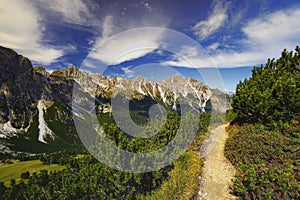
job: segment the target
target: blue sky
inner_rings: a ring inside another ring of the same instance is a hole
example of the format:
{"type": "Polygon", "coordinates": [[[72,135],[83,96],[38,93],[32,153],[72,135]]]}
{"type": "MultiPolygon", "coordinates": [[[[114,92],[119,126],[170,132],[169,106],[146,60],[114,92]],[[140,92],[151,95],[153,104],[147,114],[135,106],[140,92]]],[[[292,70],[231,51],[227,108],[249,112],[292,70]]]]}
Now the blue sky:
{"type": "MultiPolygon", "coordinates": [[[[266,63],[267,58],[278,57],[283,49],[293,50],[300,42],[300,4],[298,0],[279,1],[275,0],[233,0],[229,1],[221,0],[203,1],[195,0],[184,1],[174,0],[158,0],[154,1],[136,0],[113,0],[109,1],[79,0],[74,1],[68,0],[37,1],[31,0],[0,0],[0,45],[15,49],[19,53],[29,58],[36,65],[43,65],[49,70],[53,70],[71,65],[75,65],[89,71],[106,73],[109,77],[118,75],[127,78],[132,78],[137,75],[143,75],[151,79],[159,79],[176,73],[201,80],[201,74],[216,68],[221,75],[225,87],[220,89],[233,91],[237,82],[251,75],[251,67],[266,63]],[[177,41],[177,32],[189,38],[195,42],[186,42],[182,39],[177,41]],[[137,29],[144,27],[158,27],[162,29],[137,29]],[[105,71],[96,69],[101,65],[106,66],[105,71]],[[170,40],[174,48],[166,43],[170,40]],[[175,53],[168,50],[171,48],[176,49],[175,53]],[[127,31],[135,28],[137,31],[127,31]]],[[[211,87],[219,87],[211,81],[210,82],[211,87]]]]}

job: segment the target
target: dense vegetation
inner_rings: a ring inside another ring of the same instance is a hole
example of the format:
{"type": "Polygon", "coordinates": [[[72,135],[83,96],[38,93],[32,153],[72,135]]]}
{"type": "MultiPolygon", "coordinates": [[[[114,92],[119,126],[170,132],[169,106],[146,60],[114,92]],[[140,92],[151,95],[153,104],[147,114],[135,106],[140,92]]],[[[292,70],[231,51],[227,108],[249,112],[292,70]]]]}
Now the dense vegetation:
{"type": "Polygon", "coordinates": [[[243,121],[256,122],[260,122],[266,124],[288,122],[295,118],[300,118],[300,48],[296,47],[296,52],[291,52],[283,51],[281,57],[277,60],[269,60],[265,66],[255,67],[252,71],[252,77],[241,82],[237,85],[235,94],[232,99],[232,105],[233,109],[237,114],[239,119],[243,121]]]}
{"type": "Polygon", "coordinates": [[[234,193],[244,199],[296,199],[300,197],[300,184],[300,171],[299,148],[300,144],[299,137],[300,132],[299,123],[296,123],[292,125],[283,133],[279,131],[271,131],[266,127],[264,125],[258,124],[253,125],[233,126],[229,129],[230,135],[225,148],[225,155],[237,169],[236,179],[234,182],[233,189],[234,193]],[[298,134],[297,138],[294,134],[298,134]]]}
{"type": "Polygon", "coordinates": [[[21,161],[21,162],[17,160],[9,160],[8,162],[2,163],[0,165],[0,180],[5,183],[4,184],[5,186],[9,186],[11,179],[15,179],[17,183],[18,182],[20,181],[20,178],[24,179],[28,179],[30,175],[34,172],[36,172],[40,171],[44,169],[50,171],[58,171],[64,169],[64,166],[56,164],[49,164],[49,165],[44,163],[39,160],[21,161]]]}
{"type": "Polygon", "coordinates": [[[165,200],[173,199],[184,200],[189,199],[197,194],[197,190],[199,186],[199,181],[198,177],[201,175],[203,163],[202,158],[200,161],[198,152],[194,151],[191,151],[184,153],[182,157],[174,163],[174,167],[168,174],[168,179],[164,181],[160,187],[156,190],[148,194],[144,198],[148,200],[167,199],[165,200]]]}
{"type": "MultiPolygon", "coordinates": [[[[175,163],[157,171],[145,173],[134,173],[113,169],[99,162],[90,155],[77,156],[62,153],[46,154],[39,157],[44,163],[51,164],[56,163],[66,166],[62,171],[50,172],[43,170],[39,173],[29,173],[25,172],[21,174],[20,181],[11,180],[9,188],[0,182],[0,199],[142,199],[155,199],[164,197],[170,199],[184,199],[192,197],[195,193],[198,186],[198,177],[201,173],[201,169],[203,161],[198,156],[197,151],[205,136],[211,115],[203,112],[200,116],[199,130],[189,150],[179,159],[175,163]]],[[[168,120],[157,136],[150,139],[144,139],[130,138],[125,134],[114,124],[108,124],[104,125],[105,134],[109,137],[112,142],[121,147],[133,151],[151,151],[167,144],[175,136],[180,120],[180,116],[175,112],[169,114],[168,120]]],[[[29,159],[24,157],[23,159],[29,159]]]]}
{"type": "Polygon", "coordinates": [[[242,199],[300,199],[300,193],[300,123],[299,119],[300,115],[300,49],[298,46],[295,53],[284,50],[281,56],[278,60],[269,60],[265,66],[257,67],[253,69],[251,78],[242,82],[237,85],[236,93],[233,97],[232,102],[232,106],[237,116],[232,126],[229,127],[229,138],[225,147],[225,155],[237,169],[236,179],[232,188],[234,193],[242,199]]]}

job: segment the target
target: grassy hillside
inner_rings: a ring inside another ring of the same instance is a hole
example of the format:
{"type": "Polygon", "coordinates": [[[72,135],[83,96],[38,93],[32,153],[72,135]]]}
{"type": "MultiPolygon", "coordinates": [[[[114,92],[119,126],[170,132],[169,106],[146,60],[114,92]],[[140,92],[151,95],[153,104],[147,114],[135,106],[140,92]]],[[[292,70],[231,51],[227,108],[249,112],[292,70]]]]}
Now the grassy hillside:
{"type": "Polygon", "coordinates": [[[43,164],[40,160],[36,160],[20,162],[15,160],[12,164],[8,164],[4,163],[0,164],[0,182],[4,182],[5,186],[9,186],[10,182],[11,179],[15,179],[16,181],[20,180],[20,177],[22,173],[27,171],[31,174],[35,172],[39,172],[42,170],[55,171],[59,171],[65,168],[64,166],[60,166],[56,164],[49,165],[43,164]]]}
{"type": "Polygon", "coordinates": [[[182,200],[189,199],[195,195],[199,186],[199,181],[198,177],[201,175],[203,166],[204,160],[199,158],[199,154],[194,151],[189,151],[184,154],[181,158],[174,163],[174,169],[171,170],[168,175],[169,175],[168,179],[163,182],[159,189],[144,197],[142,199],[150,200],[163,199],[178,199],[182,200]]]}

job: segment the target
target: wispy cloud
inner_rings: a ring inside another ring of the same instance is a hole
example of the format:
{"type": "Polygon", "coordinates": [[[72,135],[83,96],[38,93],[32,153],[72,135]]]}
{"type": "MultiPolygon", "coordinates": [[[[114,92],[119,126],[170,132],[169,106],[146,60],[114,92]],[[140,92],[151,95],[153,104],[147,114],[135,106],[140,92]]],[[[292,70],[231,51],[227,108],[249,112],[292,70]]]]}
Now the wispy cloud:
{"type": "Polygon", "coordinates": [[[215,51],[220,45],[218,42],[214,42],[216,43],[213,43],[206,48],[211,51],[215,51]]]}
{"type": "Polygon", "coordinates": [[[33,4],[41,10],[46,9],[47,13],[49,13],[49,11],[52,16],[56,16],[59,17],[60,21],[64,23],[70,23],[80,25],[90,25],[94,23],[96,19],[93,15],[91,11],[83,1],[81,0],[72,1],[68,0],[52,0],[50,1],[33,1],[32,4],[33,4]]]}
{"type": "Polygon", "coordinates": [[[241,46],[240,47],[241,51],[237,52],[221,52],[214,57],[219,66],[229,67],[246,66],[253,66],[259,64],[264,64],[268,58],[275,58],[280,56],[281,51],[285,48],[289,50],[293,50],[299,44],[300,40],[300,29],[299,24],[300,12],[300,8],[292,8],[294,9],[289,9],[277,11],[254,19],[250,21],[242,28],[242,32],[246,35],[240,42],[241,46]]]}
{"type": "Polygon", "coordinates": [[[200,21],[195,25],[191,28],[194,32],[194,33],[200,40],[204,40],[205,39],[214,33],[225,24],[228,18],[228,16],[227,12],[229,8],[229,3],[221,0],[214,0],[212,4],[213,9],[211,13],[208,17],[207,20],[201,21],[200,21]]]}
{"type": "Polygon", "coordinates": [[[103,21],[102,28],[102,38],[100,39],[104,40],[107,39],[110,35],[114,33],[114,30],[115,28],[113,24],[113,16],[109,15],[105,17],[103,21]]]}
{"type": "Polygon", "coordinates": [[[199,56],[198,53],[199,50],[195,47],[193,46],[183,45],[180,50],[178,54],[181,56],[188,57],[194,57],[199,56]]]}
{"type": "MultiPolygon", "coordinates": [[[[59,61],[61,57],[69,53],[76,51],[76,46],[73,44],[68,44],[63,46],[48,38],[48,30],[47,24],[54,22],[60,24],[58,25],[69,23],[73,29],[74,25],[89,26],[98,26],[99,19],[95,17],[87,6],[82,0],[72,1],[64,0],[42,1],[25,0],[21,2],[16,0],[7,1],[3,0],[0,0],[0,5],[1,11],[0,16],[0,24],[1,28],[0,33],[0,45],[12,48],[39,64],[47,65],[59,61]]],[[[51,37],[55,38],[56,36],[51,35],[51,37]]]]}
{"type": "Polygon", "coordinates": [[[118,1],[118,7],[113,4],[104,11],[101,20],[101,26],[99,29],[100,34],[94,38],[93,45],[90,49],[90,54],[88,55],[88,59],[100,61],[101,65],[106,64],[116,65],[123,62],[139,58],[157,49],[162,45],[162,41],[165,36],[163,29],[154,29],[152,30],[146,27],[155,27],[166,28],[170,24],[171,20],[160,7],[150,2],[138,1],[134,2],[122,1],[118,1]]]}
{"type": "Polygon", "coordinates": [[[297,45],[300,41],[300,28],[299,24],[300,12],[300,8],[292,9],[277,11],[268,15],[255,19],[249,22],[246,26],[241,29],[247,37],[244,42],[251,48],[253,47],[263,49],[276,48],[276,49],[280,48],[289,47],[297,45]]]}
{"type": "Polygon", "coordinates": [[[163,29],[156,29],[140,28],[125,32],[115,35],[107,40],[100,39],[95,46],[95,50],[89,54],[89,57],[100,61],[107,64],[114,65],[127,61],[141,57],[151,52],[160,47],[161,41],[164,37],[164,33],[163,29]]]}
{"type": "Polygon", "coordinates": [[[222,49],[218,48],[222,44],[214,43],[207,47],[208,51],[210,54],[210,59],[206,58],[209,56],[201,52],[197,51],[192,47],[182,47],[182,55],[186,55],[186,59],[181,59],[175,56],[172,61],[164,62],[165,65],[181,66],[186,67],[193,67],[190,63],[195,64],[195,67],[230,67],[253,66],[265,63],[268,58],[275,58],[280,56],[281,51],[285,48],[289,50],[294,50],[295,46],[300,44],[300,29],[298,21],[300,17],[300,8],[290,9],[282,10],[267,14],[251,20],[240,29],[244,35],[244,37],[237,40],[236,43],[239,48],[224,48],[222,49]]]}
{"type": "Polygon", "coordinates": [[[123,67],[120,69],[124,72],[124,76],[127,78],[133,78],[135,74],[136,73],[132,70],[131,70],[127,67],[123,67]]]}
{"type": "Polygon", "coordinates": [[[213,67],[214,65],[207,54],[204,49],[199,46],[192,45],[182,45],[181,47],[177,47],[181,49],[180,50],[177,54],[174,55],[172,60],[165,61],[161,63],[162,65],[167,66],[178,66],[190,68],[207,67],[213,67]]]}
{"type": "Polygon", "coordinates": [[[11,1],[0,0],[0,6],[1,10],[0,17],[0,45],[15,49],[17,51],[25,56],[29,57],[32,60],[42,64],[48,64],[54,61],[58,58],[63,55],[63,51],[54,48],[41,42],[43,34],[44,27],[39,23],[40,16],[35,8],[25,1],[9,0],[11,1]]]}

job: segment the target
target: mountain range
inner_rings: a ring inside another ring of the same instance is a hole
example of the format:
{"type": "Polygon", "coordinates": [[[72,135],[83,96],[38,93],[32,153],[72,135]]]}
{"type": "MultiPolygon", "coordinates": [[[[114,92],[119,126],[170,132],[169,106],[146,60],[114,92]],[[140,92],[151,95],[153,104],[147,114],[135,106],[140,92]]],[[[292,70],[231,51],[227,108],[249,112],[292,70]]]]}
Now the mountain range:
{"type": "Polygon", "coordinates": [[[224,113],[230,106],[228,100],[223,92],[216,89],[212,89],[203,83],[191,78],[184,78],[178,75],[167,78],[159,82],[150,81],[143,77],[139,76],[131,80],[124,79],[119,77],[108,78],[100,74],[93,74],[86,71],[82,71],[74,66],[57,70],[50,73],[43,66],[33,66],[28,58],[19,55],[11,49],[0,47],[0,151],[4,154],[16,154],[20,152],[36,153],[57,151],[62,149],[75,147],[81,144],[74,125],[72,114],[79,115],[77,108],[72,106],[72,101],[84,101],[84,99],[75,95],[73,90],[74,86],[84,93],[95,99],[95,108],[98,114],[110,115],[112,111],[112,100],[116,97],[121,94],[130,102],[130,109],[135,110],[148,109],[153,104],[158,103],[171,110],[180,111],[180,104],[183,102],[194,108],[197,112],[211,111],[213,104],[213,109],[224,113]]]}

